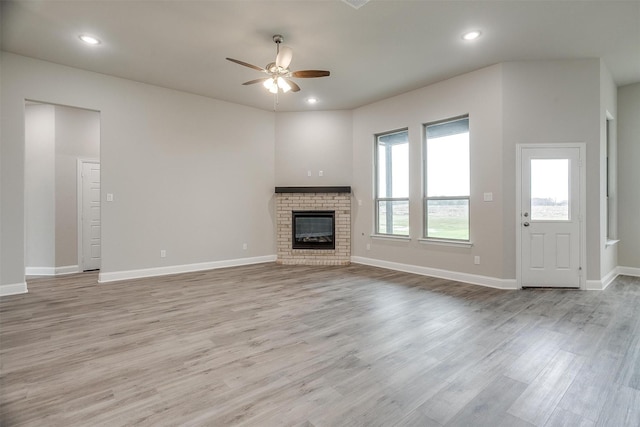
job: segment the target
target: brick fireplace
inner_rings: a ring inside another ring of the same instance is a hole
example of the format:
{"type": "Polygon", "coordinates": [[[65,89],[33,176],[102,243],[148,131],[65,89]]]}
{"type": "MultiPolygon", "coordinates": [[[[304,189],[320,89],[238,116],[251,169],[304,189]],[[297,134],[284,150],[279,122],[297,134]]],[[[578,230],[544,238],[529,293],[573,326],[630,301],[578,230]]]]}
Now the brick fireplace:
{"type": "Polygon", "coordinates": [[[351,187],[276,187],[277,257],[277,263],[291,265],[346,265],[350,264],[351,210],[351,187]],[[295,212],[299,217],[301,212],[311,216],[319,212],[326,216],[333,212],[333,245],[319,245],[314,249],[310,243],[311,248],[293,249],[293,243],[295,239],[293,218],[295,212]]]}

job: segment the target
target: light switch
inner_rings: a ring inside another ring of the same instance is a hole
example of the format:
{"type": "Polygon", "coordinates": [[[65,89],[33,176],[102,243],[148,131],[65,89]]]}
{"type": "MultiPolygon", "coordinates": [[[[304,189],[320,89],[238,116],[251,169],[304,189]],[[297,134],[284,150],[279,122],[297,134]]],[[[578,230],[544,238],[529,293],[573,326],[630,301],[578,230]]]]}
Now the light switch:
{"type": "Polygon", "coordinates": [[[114,200],[114,196],[113,193],[107,193],[106,196],[106,200],[107,202],[111,202],[114,200]]]}
{"type": "Polygon", "coordinates": [[[484,194],[484,201],[487,202],[493,201],[493,193],[491,192],[487,192],[485,193],[484,194]]]}
{"type": "Polygon", "coordinates": [[[319,172],[319,176],[322,177],[323,176],[323,172],[321,169],[319,172]]]}

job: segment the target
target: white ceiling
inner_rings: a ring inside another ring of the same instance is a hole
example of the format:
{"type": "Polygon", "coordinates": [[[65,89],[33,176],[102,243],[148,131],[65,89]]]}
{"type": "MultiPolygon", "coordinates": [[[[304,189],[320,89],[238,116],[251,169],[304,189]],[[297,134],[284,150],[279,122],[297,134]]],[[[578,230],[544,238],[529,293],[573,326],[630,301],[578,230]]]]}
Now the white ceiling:
{"type": "Polygon", "coordinates": [[[278,111],[350,109],[430,84],[457,75],[503,61],[587,58],[602,58],[619,86],[640,81],[640,1],[519,1],[434,1],[372,0],[357,10],[341,0],[269,1],[265,0],[193,1],[88,1],[3,1],[1,6],[2,50],[66,65],[269,110],[274,109],[274,98],[261,85],[241,86],[242,82],[261,77],[260,72],[226,61],[224,57],[233,57],[262,67],[274,60],[276,50],[271,35],[282,34],[294,53],[291,69],[325,69],[331,71],[331,77],[296,80],[303,90],[279,96],[278,111]],[[91,33],[102,40],[102,45],[90,47],[77,40],[80,33],[91,33]],[[481,29],[483,36],[474,42],[464,42],[460,35],[470,29],[481,29]],[[311,95],[321,101],[313,108],[303,101],[311,95]]]}

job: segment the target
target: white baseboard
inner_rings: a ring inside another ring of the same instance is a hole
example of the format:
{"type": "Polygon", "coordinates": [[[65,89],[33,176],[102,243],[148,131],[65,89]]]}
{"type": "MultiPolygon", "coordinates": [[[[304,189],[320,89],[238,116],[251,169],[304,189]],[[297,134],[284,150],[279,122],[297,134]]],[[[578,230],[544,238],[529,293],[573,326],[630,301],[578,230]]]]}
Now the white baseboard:
{"type": "Polygon", "coordinates": [[[52,276],[68,274],[72,274],[80,272],[80,267],[77,265],[71,265],[73,266],[50,267],[25,267],[25,274],[28,276],[52,276]]]}
{"type": "Polygon", "coordinates": [[[602,278],[601,280],[602,286],[602,290],[606,289],[616,278],[619,274],[618,269],[618,267],[616,267],[602,278]]]}
{"type": "Polygon", "coordinates": [[[638,277],[640,277],[640,268],[630,267],[619,266],[617,267],[618,271],[618,274],[623,275],[638,277]]]}
{"type": "Polygon", "coordinates": [[[168,275],[182,273],[217,269],[231,267],[272,262],[276,262],[276,255],[265,256],[227,260],[190,264],[161,267],[133,270],[113,272],[99,272],[98,283],[105,283],[124,280],[168,275]]]}
{"type": "Polygon", "coordinates": [[[600,280],[586,280],[586,290],[603,290],[602,281],[600,280]]]}
{"type": "Polygon", "coordinates": [[[19,294],[23,294],[28,292],[27,285],[26,283],[18,283],[16,284],[0,285],[0,297],[19,294]]]}
{"type": "Polygon", "coordinates": [[[387,261],[362,257],[352,256],[350,260],[354,263],[384,268],[399,271],[440,278],[499,289],[510,290],[518,289],[517,288],[515,279],[502,279],[491,277],[451,271],[387,261]]]}
{"type": "Polygon", "coordinates": [[[640,277],[640,268],[630,267],[617,266],[600,280],[587,280],[587,290],[604,290],[616,279],[618,275],[625,275],[629,276],[640,277]]]}
{"type": "Polygon", "coordinates": [[[26,267],[25,270],[25,274],[28,276],[54,276],[55,274],[55,267],[26,267]]]}

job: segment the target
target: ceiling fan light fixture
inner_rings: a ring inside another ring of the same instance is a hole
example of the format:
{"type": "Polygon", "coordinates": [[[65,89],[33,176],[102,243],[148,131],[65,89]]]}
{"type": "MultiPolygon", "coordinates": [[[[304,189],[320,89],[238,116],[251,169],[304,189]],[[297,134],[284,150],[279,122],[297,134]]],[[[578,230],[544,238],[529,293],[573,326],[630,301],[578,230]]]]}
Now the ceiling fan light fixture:
{"type": "Polygon", "coordinates": [[[273,90],[274,86],[277,92],[277,86],[273,78],[268,78],[268,79],[264,81],[263,86],[268,90],[271,92],[273,92],[273,90]]]}
{"type": "Polygon", "coordinates": [[[288,84],[286,80],[281,77],[278,77],[277,80],[277,86],[285,93],[289,92],[291,90],[291,86],[288,84]]]}

